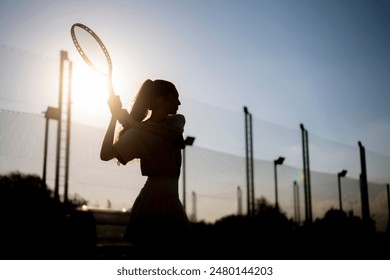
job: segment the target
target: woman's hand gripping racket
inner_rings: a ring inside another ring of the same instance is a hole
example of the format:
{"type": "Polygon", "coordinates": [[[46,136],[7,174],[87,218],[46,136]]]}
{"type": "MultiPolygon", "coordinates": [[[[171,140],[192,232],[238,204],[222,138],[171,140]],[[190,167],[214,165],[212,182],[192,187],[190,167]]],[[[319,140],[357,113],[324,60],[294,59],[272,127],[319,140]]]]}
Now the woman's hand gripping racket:
{"type": "MultiPolygon", "coordinates": [[[[97,34],[88,27],[83,24],[79,23],[74,23],[71,28],[71,34],[72,40],[77,50],[85,62],[94,70],[103,75],[107,77],[107,81],[108,89],[110,95],[110,99],[115,96],[112,84],[112,62],[108,51],[104,44],[97,34]]],[[[125,109],[121,109],[122,111],[120,118],[118,119],[122,125],[125,117],[124,115],[126,111],[128,117],[128,113],[125,109]]]]}

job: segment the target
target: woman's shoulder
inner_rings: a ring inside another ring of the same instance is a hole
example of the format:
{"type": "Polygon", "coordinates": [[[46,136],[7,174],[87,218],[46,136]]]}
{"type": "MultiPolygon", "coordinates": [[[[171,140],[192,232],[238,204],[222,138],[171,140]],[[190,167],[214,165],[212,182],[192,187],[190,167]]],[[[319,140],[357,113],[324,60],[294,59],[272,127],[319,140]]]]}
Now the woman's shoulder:
{"type": "Polygon", "coordinates": [[[166,120],[167,125],[175,127],[182,129],[183,129],[186,121],[184,115],[180,114],[177,114],[173,115],[169,115],[167,118],[167,122],[166,120]]]}
{"type": "Polygon", "coordinates": [[[168,115],[167,118],[168,122],[170,119],[171,121],[174,120],[178,120],[185,121],[185,116],[181,114],[176,114],[174,115],[168,115]]]}

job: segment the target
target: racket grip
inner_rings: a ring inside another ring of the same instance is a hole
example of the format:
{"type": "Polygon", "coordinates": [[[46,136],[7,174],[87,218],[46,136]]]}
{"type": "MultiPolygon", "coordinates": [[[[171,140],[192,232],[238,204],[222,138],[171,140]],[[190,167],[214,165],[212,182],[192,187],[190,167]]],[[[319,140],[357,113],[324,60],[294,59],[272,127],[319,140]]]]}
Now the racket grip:
{"type": "Polygon", "coordinates": [[[113,88],[111,77],[110,76],[107,82],[106,80],[106,87],[109,94],[109,96],[116,96],[113,88]]]}

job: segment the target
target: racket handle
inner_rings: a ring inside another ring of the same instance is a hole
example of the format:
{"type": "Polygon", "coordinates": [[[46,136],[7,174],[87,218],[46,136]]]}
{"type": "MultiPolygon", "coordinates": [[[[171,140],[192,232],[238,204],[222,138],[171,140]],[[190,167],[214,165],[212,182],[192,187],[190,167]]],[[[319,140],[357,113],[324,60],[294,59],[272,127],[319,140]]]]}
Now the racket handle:
{"type": "Polygon", "coordinates": [[[110,96],[115,96],[115,92],[114,91],[111,83],[108,83],[107,85],[107,89],[110,96]]]}

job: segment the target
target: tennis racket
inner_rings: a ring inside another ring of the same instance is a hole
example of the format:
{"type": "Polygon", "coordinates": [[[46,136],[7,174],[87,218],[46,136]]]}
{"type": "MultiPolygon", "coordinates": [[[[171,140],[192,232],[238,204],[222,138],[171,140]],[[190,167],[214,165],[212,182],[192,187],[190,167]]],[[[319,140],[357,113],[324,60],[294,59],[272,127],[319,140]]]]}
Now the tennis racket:
{"type": "Polygon", "coordinates": [[[78,52],[86,63],[94,70],[102,75],[106,76],[107,80],[108,88],[110,95],[114,94],[113,90],[112,81],[112,62],[108,51],[104,44],[97,34],[88,27],[83,24],[79,23],[74,23],[71,28],[71,36],[74,44],[78,52]]]}

